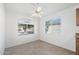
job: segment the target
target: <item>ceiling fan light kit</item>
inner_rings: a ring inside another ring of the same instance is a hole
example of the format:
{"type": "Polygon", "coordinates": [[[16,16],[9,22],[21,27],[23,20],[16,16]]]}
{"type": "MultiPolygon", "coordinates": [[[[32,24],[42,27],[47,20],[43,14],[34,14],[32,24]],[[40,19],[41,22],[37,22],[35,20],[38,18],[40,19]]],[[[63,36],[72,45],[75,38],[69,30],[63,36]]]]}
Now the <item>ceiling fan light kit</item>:
{"type": "Polygon", "coordinates": [[[43,13],[43,11],[41,7],[36,7],[35,11],[34,12],[31,16],[31,17],[35,16],[33,17],[42,17],[43,13]]]}

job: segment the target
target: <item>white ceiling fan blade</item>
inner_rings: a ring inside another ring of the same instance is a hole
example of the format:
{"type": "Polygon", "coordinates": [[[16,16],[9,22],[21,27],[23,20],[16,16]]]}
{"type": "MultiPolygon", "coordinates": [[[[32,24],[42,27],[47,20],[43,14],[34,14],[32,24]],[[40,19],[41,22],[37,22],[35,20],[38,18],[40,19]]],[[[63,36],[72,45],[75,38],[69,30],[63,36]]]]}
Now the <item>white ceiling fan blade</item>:
{"type": "Polygon", "coordinates": [[[44,12],[43,13],[42,9],[39,5],[39,3],[35,3],[37,4],[32,3],[32,4],[34,7],[35,8],[33,14],[29,17],[34,17],[32,16],[36,17],[34,16],[38,17],[42,17],[42,16],[44,12]]]}

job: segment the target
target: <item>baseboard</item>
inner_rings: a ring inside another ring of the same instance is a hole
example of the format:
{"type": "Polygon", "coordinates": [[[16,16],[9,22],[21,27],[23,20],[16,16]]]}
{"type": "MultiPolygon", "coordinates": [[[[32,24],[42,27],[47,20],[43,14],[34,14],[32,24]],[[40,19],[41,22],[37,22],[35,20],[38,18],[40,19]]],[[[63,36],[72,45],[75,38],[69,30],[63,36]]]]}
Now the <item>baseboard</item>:
{"type": "Polygon", "coordinates": [[[77,53],[73,51],[62,47],[56,45],[52,43],[50,43],[44,40],[40,40],[47,43],[48,43],[48,44],[57,46],[57,47],[65,49],[65,50],[73,52],[75,54],[77,53]]]}
{"type": "Polygon", "coordinates": [[[28,43],[35,41],[38,41],[36,40],[33,40],[23,43],[16,44],[5,48],[5,49],[8,48],[9,48],[21,45],[28,43]]]}

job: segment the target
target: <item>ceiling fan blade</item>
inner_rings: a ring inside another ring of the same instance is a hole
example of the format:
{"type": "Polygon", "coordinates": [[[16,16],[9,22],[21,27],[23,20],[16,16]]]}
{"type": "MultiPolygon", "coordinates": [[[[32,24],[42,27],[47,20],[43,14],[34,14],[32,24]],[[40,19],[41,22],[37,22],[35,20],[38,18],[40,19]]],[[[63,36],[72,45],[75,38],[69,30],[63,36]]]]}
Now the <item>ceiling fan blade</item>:
{"type": "Polygon", "coordinates": [[[36,16],[41,17],[43,14],[42,8],[39,6],[39,3],[31,3],[31,5],[35,8],[33,13],[30,17],[36,16]]]}
{"type": "Polygon", "coordinates": [[[35,9],[39,6],[38,3],[31,3],[31,4],[35,9]]]}

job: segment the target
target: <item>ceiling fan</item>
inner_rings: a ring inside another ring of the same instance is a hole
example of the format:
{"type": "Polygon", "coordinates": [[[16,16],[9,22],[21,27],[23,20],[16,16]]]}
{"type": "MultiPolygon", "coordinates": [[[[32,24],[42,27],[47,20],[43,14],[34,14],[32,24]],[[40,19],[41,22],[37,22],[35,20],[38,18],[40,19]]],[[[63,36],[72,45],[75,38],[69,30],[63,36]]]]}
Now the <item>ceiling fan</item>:
{"type": "Polygon", "coordinates": [[[43,14],[42,6],[41,8],[39,5],[39,3],[35,3],[37,4],[32,4],[35,8],[35,9],[32,15],[30,16],[32,17],[36,16],[34,17],[40,17],[41,18],[43,14]]]}

